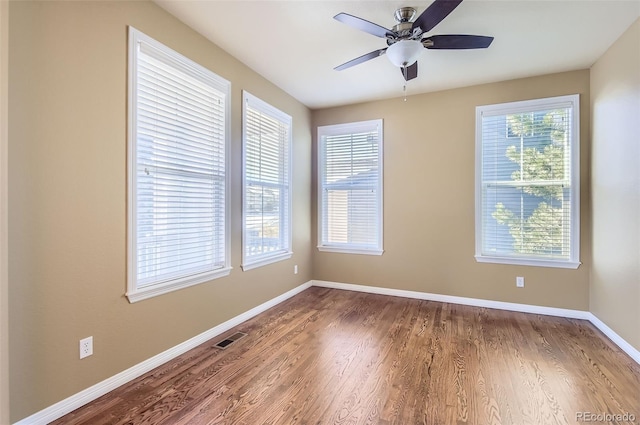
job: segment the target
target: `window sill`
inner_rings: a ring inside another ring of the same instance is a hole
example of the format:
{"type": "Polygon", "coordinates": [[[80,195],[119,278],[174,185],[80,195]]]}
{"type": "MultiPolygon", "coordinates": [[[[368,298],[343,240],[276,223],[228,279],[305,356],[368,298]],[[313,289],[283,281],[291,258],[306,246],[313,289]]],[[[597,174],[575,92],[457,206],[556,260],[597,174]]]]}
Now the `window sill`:
{"type": "Polygon", "coordinates": [[[383,254],[384,250],[364,249],[358,248],[340,247],[318,246],[317,245],[317,249],[322,252],[345,253],[350,254],[371,255],[375,255],[379,256],[383,254]]]}
{"type": "Polygon", "coordinates": [[[475,258],[478,263],[489,263],[513,265],[533,266],[540,267],[559,268],[572,269],[576,269],[582,264],[578,261],[567,261],[535,259],[500,257],[484,256],[476,255],[475,258]]]}
{"type": "Polygon", "coordinates": [[[199,284],[229,275],[231,271],[232,267],[226,267],[212,272],[208,272],[186,277],[133,290],[127,292],[126,295],[130,303],[141,301],[150,298],[199,284]]]}
{"type": "Polygon", "coordinates": [[[291,258],[293,253],[290,250],[289,252],[279,253],[275,255],[260,259],[256,261],[246,262],[241,265],[242,270],[245,271],[251,270],[260,267],[270,264],[285,260],[291,258]]]}

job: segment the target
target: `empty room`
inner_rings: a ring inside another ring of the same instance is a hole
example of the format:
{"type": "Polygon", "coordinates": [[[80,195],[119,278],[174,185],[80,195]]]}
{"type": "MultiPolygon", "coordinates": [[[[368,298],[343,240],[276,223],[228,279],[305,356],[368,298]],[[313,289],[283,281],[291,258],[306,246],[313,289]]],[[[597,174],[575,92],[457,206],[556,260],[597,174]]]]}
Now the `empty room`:
{"type": "Polygon", "coordinates": [[[40,1],[0,0],[0,425],[365,424],[543,425],[592,423],[640,425],[640,0],[201,0],[40,1]]]}

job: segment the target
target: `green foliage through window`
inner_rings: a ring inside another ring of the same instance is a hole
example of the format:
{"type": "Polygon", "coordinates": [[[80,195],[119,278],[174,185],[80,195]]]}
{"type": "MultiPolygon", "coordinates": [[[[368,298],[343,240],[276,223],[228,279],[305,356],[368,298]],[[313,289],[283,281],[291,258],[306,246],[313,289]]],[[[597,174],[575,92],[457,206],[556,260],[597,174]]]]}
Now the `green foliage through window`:
{"type": "Polygon", "coordinates": [[[516,252],[530,254],[547,254],[562,253],[564,241],[563,235],[564,227],[563,223],[564,195],[565,170],[566,158],[568,109],[546,111],[542,113],[528,113],[506,116],[509,138],[518,138],[520,144],[507,147],[505,154],[510,161],[517,165],[517,169],[511,173],[511,180],[515,182],[526,182],[521,185],[522,193],[541,198],[540,203],[528,217],[522,210],[515,212],[509,209],[501,202],[497,203],[492,216],[499,224],[508,226],[510,233],[514,240],[513,247],[516,252]],[[533,143],[525,143],[525,139],[535,139],[533,143]]]}

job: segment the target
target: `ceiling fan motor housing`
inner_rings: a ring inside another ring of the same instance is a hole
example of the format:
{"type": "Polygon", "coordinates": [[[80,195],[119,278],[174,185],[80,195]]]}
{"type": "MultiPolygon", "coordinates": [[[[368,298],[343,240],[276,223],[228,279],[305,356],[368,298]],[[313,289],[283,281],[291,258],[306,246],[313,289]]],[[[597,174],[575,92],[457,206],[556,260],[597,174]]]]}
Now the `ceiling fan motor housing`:
{"type": "Polygon", "coordinates": [[[405,40],[409,39],[418,40],[421,36],[423,32],[419,27],[413,28],[413,20],[416,14],[416,10],[411,7],[403,7],[395,11],[394,17],[398,23],[392,27],[393,34],[390,34],[387,38],[387,43],[389,46],[401,40],[405,40]]]}

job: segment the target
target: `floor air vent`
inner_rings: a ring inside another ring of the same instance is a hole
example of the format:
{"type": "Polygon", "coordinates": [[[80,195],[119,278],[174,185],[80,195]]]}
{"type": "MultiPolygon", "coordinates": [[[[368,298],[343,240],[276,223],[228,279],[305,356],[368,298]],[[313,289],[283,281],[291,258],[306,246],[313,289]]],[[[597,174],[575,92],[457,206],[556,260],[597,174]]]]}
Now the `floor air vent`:
{"type": "Polygon", "coordinates": [[[238,332],[217,343],[214,346],[221,349],[225,349],[233,343],[242,338],[246,336],[247,336],[247,334],[242,332],[238,332]]]}

